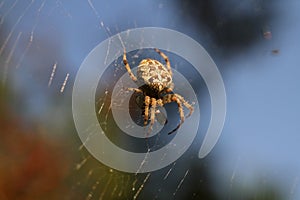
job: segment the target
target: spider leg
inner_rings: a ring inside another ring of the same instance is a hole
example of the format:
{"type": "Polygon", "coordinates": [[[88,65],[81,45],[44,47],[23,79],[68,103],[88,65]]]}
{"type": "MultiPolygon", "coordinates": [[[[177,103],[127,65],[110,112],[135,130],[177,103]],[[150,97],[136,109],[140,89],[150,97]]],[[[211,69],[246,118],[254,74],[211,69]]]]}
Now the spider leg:
{"type": "Polygon", "coordinates": [[[147,134],[149,135],[151,132],[152,131],[155,120],[155,114],[157,102],[155,98],[151,98],[151,102],[150,115],[150,126],[147,134]]]}
{"type": "Polygon", "coordinates": [[[136,76],[132,73],[132,72],[130,68],[130,64],[129,66],[126,55],[126,51],[124,48],[123,60],[124,66],[125,64],[126,69],[129,74],[130,77],[135,83],[137,80],[136,76]]]}
{"type": "Polygon", "coordinates": [[[166,63],[166,64],[168,71],[172,77],[172,72],[170,62],[168,58],[164,53],[159,50],[160,49],[155,48],[155,51],[159,54],[161,55],[159,56],[162,56],[166,63]]]}
{"type": "Polygon", "coordinates": [[[171,88],[175,86],[172,85],[172,87],[169,87],[165,89],[166,94],[167,93],[169,93],[173,92],[173,88],[171,88]]]}
{"type": "Polygon", "coordinates": [[[163,105],[163,100],[161,99],[159,99],[155,102],[157,102],[157,105],[161,106],[162,108],[164,104],[163,105]]]}
{"type": "Polygon", "coordinates": [[[145,104],[144,119],[144,126],[146,126],[148,121],[149,116],[149,112],[150,98],[151,97],[147,96],[145,98],[145,104]]]}
{"type": "Polygon", "coordinates": [[[135,92],[139,93],[143,93],[144,92],[140,89],[136,88],[126,88],[126,90],[135,92]]]}
{"type": "Polygon", "coordinates": [[[194,110],[193,106],[186,101],[183,97],[178,94],[174,94],[183,104],[185,107],[189,109],[189,114],[185,117],[187,118],[192,115],[192,114],[194,110]]]}
{"type": "MultiPolygon", "coordinates": [[[[167,117],[161,112],[160,111],[158,108],[155,112],[156,114],[156,118],[158,122],[162,125],[164,125],[168,123],[167,117]]],[[[157,99],[157,105],[161,107],[163,107],[163,100],[161,99],[157,99]]]]}
{"type": "Polygon", "coordinates": [[[184,112],[182,106],[182,104],[179,98],[177,98],[175,94],[168,94],[163,97],[163,104],[174,102],[176,102],[177,103],[180,116],[180,123],[177,125],[175,129],[174,129],[169,133],[167,134],[171,134],[180,128],[181,124],[183,123],[185,118],[184,117],[184,112]]]}
{"type": "Polygon", "coordinates": [[[181,96],[177,94],[168,94],[163,97],[163,104],[169,103],[171,102],[175,102],[177,103],[180,117],[180,123],[175,127],[177,128],[173,129],[170,133],[167,134],[171,134],[180,128],[181,125],[184,121],[185,120],[184,113],[183,109],[182,104],[187,107],[190,111],[189,115],[187,117],[191,115],[193,111],[193,107],[181,96]]]}

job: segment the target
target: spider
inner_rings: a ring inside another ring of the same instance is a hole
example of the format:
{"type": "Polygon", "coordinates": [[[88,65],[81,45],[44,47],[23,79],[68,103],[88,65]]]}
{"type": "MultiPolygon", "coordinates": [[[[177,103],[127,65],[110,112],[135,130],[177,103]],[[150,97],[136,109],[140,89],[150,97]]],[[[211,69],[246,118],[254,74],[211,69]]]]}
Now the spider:
{"type": "Polygon", "coordinates": [[[189,114],[186,116],[189,117],[193,112],[194,108],[180,95],[173,92],[174,85],[172,81],[172,72],[170,62],[167,56],[162,52],[158,48],[153,49],[165,60],[166,68],[163,64],[156,60],[148,58],[149,59],[143,59],[139,64],[137,71],[137,77],[133,74],[127,60],[126,55],[126,51],[124,48],[123,62],[128,73],[131,79],[135,82],[141,82],[142,86],[139,88],[126,88],[130,91],[133,91],[138,93],[142,93],[144,97],[144,126],[146,126],[148,122],[149,118],[149,110],[150,112],[150,123],[149,132],[151,132],[155,121],[155,115],[157,112],[157,106],[163,107],[166,103],[176,102],[178,106],[178,109],[180,117],[180,123],[176,127],[176,128],[167,134],[170,134],[176,131],[181,125],[184,122],[185,118],[182,104],[189,109],[189,114]]]}

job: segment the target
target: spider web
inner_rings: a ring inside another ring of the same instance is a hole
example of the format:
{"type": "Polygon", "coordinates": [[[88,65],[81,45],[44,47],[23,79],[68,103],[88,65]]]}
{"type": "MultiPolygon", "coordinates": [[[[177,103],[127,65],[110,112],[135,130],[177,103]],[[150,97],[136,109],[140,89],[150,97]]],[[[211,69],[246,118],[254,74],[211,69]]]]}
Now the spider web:
{"type": "MultiPolygon", "coordinates": [[[[73,147],[70,157],[74,159],[67,181],[65,193],[60,196],[73,199],[234,199],[245,199],[252,196],[258,199],[299,199],[299,170],[295,169],[285,175],[280,176],[266,171],[255,172],[246,166],[250,159],[244,158],[243,153],[235,154],[228,158],[222,157],[223,148],[227,148],[223,141],[208,158],[200,160],[197,155],[210,119],[210,105],[209,94],[201,76],[194,71],[192,66],[180,56],[167,52],[173,68],[183,74],[191,83],[198,97],[201,110],[201,121],[197,138],[185,154],[174,163],[158,171],[141,174],[120,172],[104,165],[95,159],[85,148],[78,137],[72,119],[71,103],[72,88],[79,66],[90,51],[102,41],[122,31],[132,28],[150,26],[165,27],[184,32],[200,41],[209,51],[219,55],[217,63],[233,64],[222,56],[226,52],[212,38],[214,30],[205,29],[211,24],[201,25],[199,30],[192,29],[195,25],[191,19],[196,16],[186,15],[188,3],[171,3],[161,0],[148,2],[132,1],[100,1],[86,0],[72,3],[61,0],[52,1],[42,0],[1,0],[0,5],[0,59],[1,64],[0,73],[1,86],[3,90],[13,90],[12,102],[21,119],[28,123],[32,123],[43,127],[56,136],[59,142],[66,143],[73,147]]],[[[99,115],[99,123],[104,130],[112,130],[111,100],[112,88],[120,76],[127,72],[122,63],[122,58],[117,58],[106,71],[104,78],[100,80],[95,99],[95,110],[99,115]]],[[[110,139],[120,146],[138,152],[146,152],[161,148],[171,140],[173,136],[159,135],[151,141],[143,140],[132,141],[118,135],[111,135],[110,139]]],[[[131,66],[136,66],[141,59],[151,57],[161,61],[160,57],[150,50],[140,50],[128,53],[128,59],[131,66]]],[[[170,104],[167,108],[168,118],[163,115],[156,120],[156,124],[164,124],[164,120],[168,119],[168,127],[176,126],[178,119],[176,106],[170,104]]],[[[230,1],[236,8],[249,8],[249,5],[254,5],[253,11],[256,16],[266,12],[262,6],[264,1],[247,1],[248,3],[238,3],[230,1]]],[[[139,100],[133,97],[133,105],[132,117],[137,124],[142,124],[142,109],[139,100]]],[[[269,24],[263,20],[267,17],[260,20],[259,26],[266,34],[270,29],[269,24]]],[[[218,27],[227,23],[227,19],[217,19],[218,27]]],[[[275,48],[271,45],[266,45],[260,48],[269,51],[275,48]]],[[[252,10],[246,9],[242,16],[247,15],[252,10]]],[[[120,112],[126,110],[129,108],[119,107],[120,112]]],[[[226,8],[219,11],[227,13],[226,8]]],[[[196,3],[191,0],[189,4],[196,3]]]]}

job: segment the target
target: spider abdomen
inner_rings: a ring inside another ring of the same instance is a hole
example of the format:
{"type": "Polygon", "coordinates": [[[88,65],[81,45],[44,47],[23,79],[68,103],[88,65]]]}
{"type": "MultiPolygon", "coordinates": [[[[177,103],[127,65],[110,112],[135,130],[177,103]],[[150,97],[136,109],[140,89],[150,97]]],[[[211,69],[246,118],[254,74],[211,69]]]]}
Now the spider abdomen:
{"type": "Polygon", "coordinates": [[[172,85],[172,76],[164,66],[163,64],[156,60],[150,59],[145,59],[140,62],[140,63],[138,67],[137,74],[138,79],[142,81],[147,85],[154,89],[159,90],[157,91],[162,91],[163,89],[172,85]]]}

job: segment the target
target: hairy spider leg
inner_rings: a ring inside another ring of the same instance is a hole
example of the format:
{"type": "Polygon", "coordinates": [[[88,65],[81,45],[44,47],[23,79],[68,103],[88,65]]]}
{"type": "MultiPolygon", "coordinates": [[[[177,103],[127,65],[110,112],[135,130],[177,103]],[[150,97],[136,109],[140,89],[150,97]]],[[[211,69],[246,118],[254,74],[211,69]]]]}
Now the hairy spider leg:
{"type": "Polygon", "coordinates": [[[147,96],[145,98],[145,104],[144,119],[144,126],[146,126],[149,118],[149,112],[150,98],[151,97],[147,96]]]}
{"type": "Polygon", "coordinates": [[[135,92],[139,93],[143,93],[144,92],[140,89],[136,88],[126,88],[126,90],[135,92]]]}
{"type": "Polygon", "coordinates": [[[189,109],[189,114],[185,117],[187,118],[192,115],[192,114],[194,110],[193,106],[188,103],[181,95],[177,94],[175,94],[178,99],[182,102],[185,107],[189,109]]]}
{"type": "Polygon", "coordinates": [[[155,98],[151,98],[151,102],[150,115],[150,127],[149,127],[147,135],[149,135],[152,131],[155,120],[155,115],[157,102],[155,98]]]}
{"type": "Polygon", "coordinates": [[[164,53],[159,50],[160,49],[155,48],[155,50],[159,55],[160,53],[161,58],[162,56],[163,58],[164,59],[166,63],[167,69],[171,76],[172,76],[172,72],[170,63],[169,59],[164,53]]]}
{"type": "Polygon", "coordinates": [[[124,66],[125,64],[126,69],[129,74],[130,77],[135,83],[137,80],[136,76],[132,73],[130,66],[128,63],[126,55],[126,51],[124,48],[123,60],[124,66]]]}
{"type": "Polygon", "coordinates": [[[175,129],[174,129],[170,132],[167,134],[171,134],[180,128],[181,125],[184,121],[185,120],[184,113],[183,109],[182,104],[187,107],[190,111],[190,112],[187,117],[191,115],[193,111],[193,107],[181,96],[177,94],[168,94],[164,96],[162,100],[163,102],[163,104],[171,103],[172,102],[176,102],[178,106],[178,109],[180,117],[180,122],[176,127],[175,129]]]}

